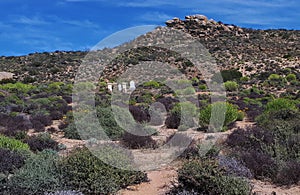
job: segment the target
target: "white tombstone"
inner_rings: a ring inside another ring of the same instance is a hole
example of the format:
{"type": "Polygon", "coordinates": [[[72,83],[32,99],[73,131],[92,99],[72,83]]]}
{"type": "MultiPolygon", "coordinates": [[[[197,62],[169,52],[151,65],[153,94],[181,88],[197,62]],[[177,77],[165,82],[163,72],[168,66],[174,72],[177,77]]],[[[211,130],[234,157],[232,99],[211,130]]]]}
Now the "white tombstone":
{"type": "Polygon", "coordinates": [[[130,81],[130,85],[129,89],[130,91],[134,91],[136,89],[135,82],[134,81],[130,81]]]}
{"type": "Polygon", "coordinates": [[[120,91],[121,93],[122,89],[122,85],[120,84],[118,84],[118,91],[120,91]]]}
{"type": "Polygon", "coordinates": [[[126,93],[127,93],[127,83],[125,82],[122,83],[123,92],[126,93]]]}
{"type": "Polygon", "coordinates": [[[112,93],[113,89],[113,84],[112,83],[108,83],[108,87],[107,85],[109,91],[111,91],[112,93]]]}

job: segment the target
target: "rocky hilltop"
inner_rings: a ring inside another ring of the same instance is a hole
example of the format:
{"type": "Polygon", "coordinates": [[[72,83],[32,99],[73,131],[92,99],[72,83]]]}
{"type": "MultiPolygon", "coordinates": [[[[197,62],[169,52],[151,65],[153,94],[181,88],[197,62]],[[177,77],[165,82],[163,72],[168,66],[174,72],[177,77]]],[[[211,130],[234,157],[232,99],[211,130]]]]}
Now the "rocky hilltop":
{"type": "MultiPolygon", "coordinates": [[[[224,24],[221,22],[217,22],[202,15],[194,15],[192,16],[186,16],[184,20],[175,18],[166,22],[166,28],[174,28],[188,33],[199,40],[209,51],[215,59],[220,69],[239,69],[244,75],[251,76],[258,76],[264,72],[278,72],[280,69],[289,68],[293,70],[299,70],[300,54],[300,30],[286,30],[282,29],[274,30],[259,30],[243,28],[233,25],[224,24]]],[[[55,81],[61,81],[72,82],[76,72],[87,52],[61,52],[57,51],[53,52],[36,53],[18,57],[0,57],[0,71],[13,73],[16,80],[29,83],[55,81]]],[[[185,69],[190,78],[196,74],[186,66],[189,62],[179,57],[171,58],[170,52],[163,51],[160,49],[142,48],[125,54],[121,60],[117,60],[106,69],[105,73],[105,77],[111,79],[127,69],[126,68],[138,63],[140,61],[148,61],[158,59],[163,62],[173,63],[181,69],[185,69]]]]}
{"type": "Polygon", "coordinates": [[[175,18],[166,22],[167,26],[185,31],[195,37],[199,38],[200,42],[206,47],[217,61],[220,67],[229,68],[228,67],[254,69],[257,71],[274,71],[275,68],[282,67],[291,66],[299,69],[300,43],[300,30],[286,30],[282,29],[274,30],[258,30],[243,28],[233,25],[224,24],[221,22],[217,22],[211,19],[209,21],[206,16],[200,15],[196,15],[192,16],[186,16],[184,21],[177,18],[175,18]]]}

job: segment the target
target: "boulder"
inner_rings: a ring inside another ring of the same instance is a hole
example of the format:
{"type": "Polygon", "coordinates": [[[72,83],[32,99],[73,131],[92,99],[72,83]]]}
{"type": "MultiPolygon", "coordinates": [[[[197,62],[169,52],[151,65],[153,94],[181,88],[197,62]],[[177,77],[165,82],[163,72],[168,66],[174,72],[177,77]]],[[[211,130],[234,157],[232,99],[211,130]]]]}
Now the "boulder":
{"type": "Polygon", "coordinates": [[[206,16],[198,14],[194,15],[194,18],[200,20],[207,21],[208,20],[206,16]]]}
{"type": "Polygon", "coordinates": [[[7,72],[0,72],[0,81],[4,79],[12,79],[14,75],[13,73],[7,72]]]}

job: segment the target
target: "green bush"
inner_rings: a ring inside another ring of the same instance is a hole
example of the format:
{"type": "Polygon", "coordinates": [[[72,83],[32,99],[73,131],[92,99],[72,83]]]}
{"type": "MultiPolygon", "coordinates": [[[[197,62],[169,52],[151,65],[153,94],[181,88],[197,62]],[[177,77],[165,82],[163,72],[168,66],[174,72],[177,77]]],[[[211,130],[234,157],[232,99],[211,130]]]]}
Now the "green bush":
{"type": "Polygon", "coordinates": [[[238,84],[234,81],[228,81],[224,83],[225,88],[227,91],[231,91],[232,92],[233,91],[237,91],[238,87],[238,84]]]}
{"type": "Polygon", "coordinates": [[[35,194],[42,194],[45,192],[55,191],[61,188],[63,184],[60,179],[59,173],[57,171],[56,163],[58,156],[54,151],[46,150],[42,152],[32,156],[26,160],[25,165],[17,171],[15,173],[12,177],[8,179],[6,184],[7,188],[6,191],[10,194],[24,194],[28,195],[35,194]]]}
{"type": "Polygon", "coordinates": [[[300,115],[299,111],[290,110],[283,107],[282,109],[274,110],[271,112],[266,111],[257,118],[257,126],[251,127],[246,127],[245,130],[239,129],[230,134],[226,141],[228,145],[234,149],[233,154],[238,156],[253,173],[255,178],[260,179],[266,179],[278,184],[285,185],[297,184],[300,179],[300,171],[298,171],[300,164],[299,160],[300,158],[300,146],[299,137],[300,115]]]}
{"type": "Polygon", "coordinates": [[[237,117],[237,121],[243,121],[243,119],[244,119],[246,114],[244,114],[246,113],[242,111],[240,110],[239,109],[237,117]]]}
{"type": "Polygon", "coordinates": [[[297,110],[296,104],[295,101],[283,98],[277,98],[279,99],[275,99],[267,104],[265,110],[266,112],[270,112],[282,110],[297,110]]]}
{"type": "MultiPolygon", "coordinates": [[[[77,149],[65,158],[60,161],[59,166],[64,179],[63,178],[63,182],[68,185],[72,189],[77,190],[85,194],[112,194],[116,193],[120,189],[132,184],[136,184],[145,181],[146,177],[145,173],[136,171],[125,170],[118,169],[107,164],[106,164],[100,159],[95,156],[86,148],[80,148],[82,149],[77,149]]],[[[125,168],[130,168],[131,161],[129,157],[112,146],[108,146],[101,149],[101,151],[105,150],[110,155],[106,156],[102,156],[102,158],[105,158],[105,162],[109,162],[111,160],[117,161],[119,165],[125,168]]]]}
{"type": "Polygon", "coordinates": [[[204,84],[200,85],[199,84],[199,89],[203,91],[206,91],[207,90],[207,86],[204,84]]]}
{"type": "Polygon", "coordinates": [[[16,83],[9,83],[1,85],[0,84],[0,89],[2,89],[12,93],[20,93],[25,94],[34,89],[36,89],[36,87],[30,84],[25,84],[18,82],[16,83]]]}
{"type": "Polygon", "coordinates": [[[271,74],[268,78],[268,80],[273,81],[279,81],[283,78],[279,75],[277,74],[271,74]]]}
{"type": "Polygon", "coordinates": [[[119,107],[114,107],[115,111],[114,113],[111,107],[102,107],[100,106],[96,108],[99,123],[94,122],[96,121],[91,121],[93,117],[91,116],[83,110],[83,111],[74,112],[73,114],[76,115],[77,120],[75,124],[71,116],[68,120],[68,124],[69,123],[68,127],[62,130],[65,132],[65,137],[72,139],[84,139],[95,138],[100,140],[104,137],[104,133],[111,139],[115,140],[123,136],[124,130],[122,127],[120,127],[116,121],[117,120],[124,125],[126,129],[132,129],[132,125],[134,124],[134,120],[129,111],[119,107]],[[126,119],[120,118],[126,116],[126,119]],[[100,124],[101,128],[98,125],[100,124]]]}
{"type": "Polygon", "coordinates": [[[155,81],[151,81],[153,80],[146,82],[142,85],[145,87],[150,87],[157,88],[161,87],[161,84],[159,82],[155,81]]]}
{"type": "Polygon", "coordinates": [[[296,81],[297,79],[296,75],[294,74],[288,74],[286,77],[287,81],[291,82],[292,81],[296,81]]]}
{"type": "Polygon", "coordinates": [[[194,88],[194,87],[191,86],[184,89],[178,90],[175,91],[176,95],[194,95],[196,92],[194,88]]]}
{"type": "Polygon", "coordinates": [[[247,82],[251,79],[249,77],[243,76],[245,77],[241,77],[240,80],[242,82],[247,82]]]}
{"type": "Polygon", "coordinates": [[[5,148],[11,150],[25,150],[29,151],[29,146],[26,144],[18,140],[11,138],[1,135],[0,136],[0,148],[5,148]]]}
{"type": "Polygon", "coordinates": [[[226,102],[218,102],[211,104],[206,107],[200,111],[199,120],[200,126],[205,129],[209,125],[215,130],[219,131],[220,129],[214,129],[219,126],[226,128],[226,126],[236,121],[238,117],[238,111],[237,106],[231,104],[226,102]],[[223,124],[219,124],[222,120],[224,116],[222,115],[225,114],[225,119],[223,124]],[[213,115],[212,121],[211,120],[212,115],[211,117],[212,112],[214,112],[214,117],[213,115]],[[210,124],[210,121],[213,122],[210,124]]]}
{"type": "MultiPolygon", "coordinates": [[[[179,122],[180,120],[181,130],[183,130],[183,127],[188,128],[195,127],[194,117],[197,117],[198,111],[196,105],[190,102],[182,102],[175,104],[175,105],[171,111],[170,114],[176,118],[177,118],[179,122]]],[[[171,120],[170,122],[172,122],[171,120]]]]}
{"type": "MultiPolygon", "coordinates": [[[[236,80],[237,81],[242,77],[242,73],[237,70],[233,69],[229,69],[231,70],[223,70],[221,71],[221,75],[223,79],[224,82],[228,81],[232,81],[236,80]]],[[[218,74],[215,74],[212,78],[213,81],[216,81],[218,77],[218,74]]]]}
{"type": "Polygon", "coordinates": [[[250,194],[251,190],[249,183],[245,180],[241,178],[230,176],[225,176],[225,170],[219,167],[217,161],[213,160],[191,160],[193,161],[186,162],[183,167],[178,170],[178,181],[179,185],[174,191],[178,190],[180,191],[184,190],[192,192],[196,192],[199,194],[220,194],[241,195],[246,195],[250,194]]]}

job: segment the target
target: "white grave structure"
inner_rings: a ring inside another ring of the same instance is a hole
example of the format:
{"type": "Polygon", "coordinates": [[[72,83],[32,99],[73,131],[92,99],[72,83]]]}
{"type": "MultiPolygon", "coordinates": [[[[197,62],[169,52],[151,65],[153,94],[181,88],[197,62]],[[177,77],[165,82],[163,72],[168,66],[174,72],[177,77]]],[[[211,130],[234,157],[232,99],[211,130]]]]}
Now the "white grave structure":
{"type": "Polygon", "coordinates": [[[108,83],[108,87],[107,85],[109,91],[112,92],[113,90],[113,84],[112,83],[108,83]]]}
{"type": "Polygon", "coordinates": [[[130,91],[134,91],[136,89],[135,82],[134,81],[130,81],[130,85],[129,89],[130,91]]]}
{"type": "Polygon", "coordinates": [[[122,85],[120,84],[118,84],[118,91],[122,92],[122,85]]]}
{"type": "Polygon", "coordinates": [[[125,93],[127,93],[127,83],[126,82],[122,82],[122,86],[124,94],[125,93]]]}

